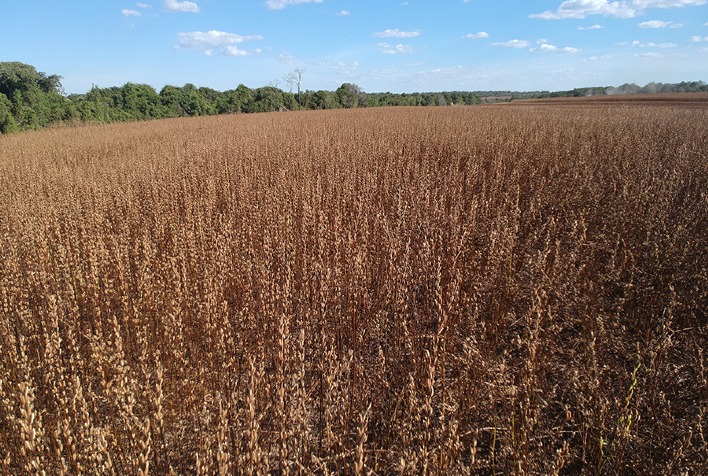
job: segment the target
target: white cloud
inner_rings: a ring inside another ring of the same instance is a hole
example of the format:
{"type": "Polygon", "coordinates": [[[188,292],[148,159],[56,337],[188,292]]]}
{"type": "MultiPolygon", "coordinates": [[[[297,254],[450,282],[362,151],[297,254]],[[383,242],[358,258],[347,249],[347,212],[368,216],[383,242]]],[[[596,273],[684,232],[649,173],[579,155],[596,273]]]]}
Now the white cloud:
{"type": "Polygon", "coordinates": [[[346,16],[351,15],[351,12],[346,10],[342,10],[336,14],[338,15],[336,16],[346,16]]]}
{"type": "Polygon", "coordinates": [[[302,4],[307,3],[322,3],[324,0],[268,0],[264,3],[268,9],[275,10],[280,10],[290,5],[302,4]]]}
{"type": "Polygon", "coordinates": [[[531,51],[552,52],[573,53],[577,53],[579,50],[573,47],[566,47],[560,48],[556,46],[551,44],[545,39],[540,39],[536,42],[540,45],[538,48],[532,48],[531,51]]]}
{"type": "Polygon", "coordinates": [[[288,51],[284,51],[279,55],[278,60],[279,62],[290,65],[295,65],[298,61],[296,57],[288,51]]]}
{"type": "Polygon", "coordinates": [[[653,52],[646,52],[648,53],[643,53],[635,55],[635,57],[651,59],[663,58],[665,56],[661,54],[653,52]]]}
{"type": "Polygon", "coordinates": [[[529,46],[529,42],[525,40],[512,39],[512,40],[505,42],[495,42],[490,44],[494,46],[499,46],[515,48],[526,48],[529,46]]]}
{"type": "Polygon", "coordinates": [[[683,23],[676,23],[668,21],[654,20],[650,20],[652,21],[647,21],[641,22],[637,25],[641,28],[651,28],[655,29],[668,27],[674,29],[679,29],[683,27],[683,23]]]}
{"type": "MultiPolygon", "coordinates": [[[[225,47],[223,53],[228,56],[246,56],[259,54],[262,50],[258,48],[250,51],[241,49],[236,46],[231,45],[225,47]]],[[[213,52],[205,53],[210,56],[213,55],[213,52]]]]}
{"type": "Polygon", "coordinates": [[[542,13],[530,15],[530,18],[535,18],[547,20],[558,19],[582,19],[592,15],[602,15],[607,17],[628,18],[634,17],[637,13],[636,9],[624,1],[616,1],[610,2],[606,0],[567,0],[562,3],[555,12],[549,10],[542,13]]]}
{"type": "Polygon", "coordinates": [[[630,45],[634,47],[647,48],[673,48],[679,45],[672,43],[655,43],[653,42],[643,43],[635,39],[630,45]]]}
{"type": "Polygon", "coordinates": [[[678,8],[688,6],[696,6],[705,4],[708,0],[622,0],[618,1],[598,0],[567,0],[562,2],[558,8],[554,11],[548,10],[542,13],[529,15],[533,18],[548,20],[565,19],[582,19],[592,15],[599,15],[607,17],[620,18],[633,18],[639,15],[649,8],[678,8]]]}
{"type": "MultiPolygon", "coordinates": [[[[239,49],[238,47],[234,46],[226,46],[224,49],[224,53],[229,56],[245,56],[249,54],[249,52],[245,50],[239,49]]],[[[210,56],[214,53],[210,50],[206,50],[208,51],[204,53],[210,56]]]]}
{"type": "Polygon", "coordinates": [[[358,61],[348,62],[340,61],[318,60],[308,65],[324,71],[326,75],[333,75],[338,78],[354,79],[359,76],[358,71],[359,65],[358,61]]]}
{"type": "Polygon", "coordinates": [[[597,24],[593,25],[588,27],[578,26],[578,30],[599,30],[604,28],[601,25],[597,24]]]}
{"type": "Polygon", "coordinates": [[[409,45],[397,44],[399,45],[392,45],[385,43],[379,43],[378,46],[384,54],[396,54],[411,53],[415,50],[409,45]]]}
{"type": "Polygon", "coordinates": [[[680,8],[686,6],[699,6],[705,4],[707,0],[633,0],[628,3],[634,3],[639,7],[643,9],[652,8],[680,8]]]}
{"type": "Polygon", "coordinates": [[[349,62],[339,61],[332,67],[341,74],[347,76],[353,75],[357,72],[359,65],[358,61],[349,62]]]}
{"type": "Polygon", "coordinates": [[[708,36],[703,37],[699,36],[692,36],[690,40],[692,42],[708,42],[708,36]]]}
{"type": "Polygon", "coordinates": [[[138,3],[136,4],[139,8],[144,9],[151,8],[151,5],[146,3],[138,3]]]}
{"type": "Polygon", "coordinates": [[[481,31],[477,33],[469,33],[464,36],[464,38],[469,39],[479,39],[488,38],[489,36],[488,32],[481,31]]]}
{"type": "Polygon", "coordinates": [[[400,38],[411,38],[420,36],[419,30],[406,32],[407,31],[401,31],[397,29],[388,29],[381,32],[376,32],[372,35],[375,37],[387,38],[391,37],[400,38]]]}
{"type": "Polygon", "coordinates": [[[121,12],[124,16],[128,17],[135,16],[133,17],[141,16],[140,12],[136,11],[137,10],[126,9],[122,9],[121,12]]]}
{"type": "Polygon", "coordinates": [[[247,51],[239,48],[235,45],[248,41],[264,39],[259,35],[243,36],[231,33],[215,30],[211,30],[207,32],[194,31],[178,34],[177,49],[189,49],[195,51],[202,52],[210,57],[216,54],[221,54],[231,56],[243,56],[260,52],[260,50],[247,51]]]}
{"type": "Polygon", "coordinates": [[[638,24],[639,28],[664,28],[670,25],[670,22],[657,20],[654,20],[650,21],[645,21],[638,24]]]}
{"type": "Polygon", "coordinates": [[[169,11],[180,12],[186,12],[197,13],[200,11],[199,7],[196,2],[187,1],[165,0],[164,5],[165,10],[169,11]]]}

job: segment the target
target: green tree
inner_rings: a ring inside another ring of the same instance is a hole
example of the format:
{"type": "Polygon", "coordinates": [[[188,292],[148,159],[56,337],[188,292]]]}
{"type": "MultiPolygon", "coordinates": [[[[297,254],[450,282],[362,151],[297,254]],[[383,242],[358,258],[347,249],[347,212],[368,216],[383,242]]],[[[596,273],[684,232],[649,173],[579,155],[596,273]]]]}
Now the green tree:
{"type": "Polygon", "coordinates": [[[25,101],[25,95],[22,90],[17,89],[12,92],[11,101],[12,112],[18,126],[23,129],[30,128],[34,128],[38,126],[36,114],[29,103],[29,100],[25,101]]]}
{"type": "Polygon", "coordinates": [[[87,103],[83,109],[82,119],[89,121],[95,121],[105,123],[134,119],[125,109],[125,105],[124,92],[123,88],[117,87],[100,88],[94,85],[90,91],[85,95],[84,99],[87,103]]]}
{"type": "Polygon", "coordinates": [[[211,103],[194,85],[189,83],[181,88],[173,86],[165,86],[159,93],[162,105],[166,108],[165,114],[169,117],[183,117],[209,115],[217,112],[216,105],[211,103]]]}
{"type": "Polygon", "coordinates": [[[236,103],[240,105],[241,112],[246,112],[246,113],[255,111],[254,98],[255,94],[253,90],[242,84],[239,84],[235,91],[235,99],[236,103]]]}
{"type": "Polygon", "coordinates": [[[278,88],[271,86],[265,86],[255,90],[254,101],[254,112],[268,112],[279,111],[285,108],[285,102],[283,92],[278,88]]]}
{"type": "Polygon", "coordinates": [[[237,103],[236,98],[235,90],[227,90],[219,95],[216,102],[215,107],[216,105],[217,114],[232,114],[241,112],[240,107],[237,103]]]}
{"type": "Polygon", "coordinates": [[[0,133],[7,133],[16,131],[18,128],[12,113],[12,104],[9,100],[4,94],[0,93],[0,133]]]}
{"type": "Polygon", "coordinates": [[[22,128],[35,128],[45,126],[53,122],[61,121],[64,115],[67,103],[61,95],[61,77],[57,75],[48,76],[44,73],[38,71],[33,66],[18,62],[0,62],[0,92],[12,103],[10,108],[16,125],[22,128]]]}
{"type": "Polygon", "coordinates": [[[208,102],[207,100],[193,84],[187,83],[182,89],[182,96],[181,94],[182,101],[181,105],[184,111],[186,116],[199,116],[215,114],[215,107],[208,102]]]}
{"type": "Polygon", "coordinates": [[[48,76],[44,73],[37,71],[35,67],[19,62],[0,62],[0,93],[5,94],[9,99],[15,90],[26,91],[37,88],[40,92],[61,94],[61,77],[57,75],[48,76]]]}
{"type": "Polygon", "coordinates": [[[162,105],[166,108],[166,113],[168,117],[181,117],[186,115],[186,114],[182,107],[182,89],[177,87],[168,85],[163,87],[159,94],[162,105]]]}
{"type": "Polygon", "coordinates": [[[341,107],[338,97],[335,92],[323,90],[313,91],[308,90],[303,93],[303,104],[306,109],[314,110],[327,109],[336,109],[341,107]]]}
{"type": "Polygon", "coordinates": [[[127,83],[121,88],[122,98],[122,110],[132,119],[145,119],[165,117],[167,114],[167,109],[162,105],[160,97],[152,86],[141,84],[127,83]]]}
{"type": "Polygon", "coordinates": [[[224,94],[212,88],[206,87],[201,87],[197,89],[199,94],[207,104],[206,110],[208,114],[218,114],[218,105],[223,95],[224,94]]]}
{"type": "Polygon", "coordinates": [[[366,95],[358,85],[350,83],[343,83],[336,91],[340,104],[345,108],[354,108],[366,106],[366,95]]]}
{"type": "Polygon", "coordinates": [[[241,83],[237,88],[220,93],[219,97],[217,98],[216,107],[218,114],[230,114],[246,112],[252,112],[253,104],[253,91],[241,83]]]}

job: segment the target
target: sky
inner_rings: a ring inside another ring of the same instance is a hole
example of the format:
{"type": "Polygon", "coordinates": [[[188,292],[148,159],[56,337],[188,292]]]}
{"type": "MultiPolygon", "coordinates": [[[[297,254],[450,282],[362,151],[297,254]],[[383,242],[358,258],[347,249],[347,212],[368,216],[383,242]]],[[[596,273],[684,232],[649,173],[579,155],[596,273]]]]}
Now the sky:
{"type": "Polygon", "coordinates": [[[286,77],[298,69],[302,74],[302,90],[335,89],[347,81],[368,92],[402,92],[512,90],[560,90],[593,86],[618,86],[625,83],[708,81],[708,0],[193,0],[0,0],[0,61],[18,61],[35,66],[41,72],[60,75],[66,94],[87,92],[93,86],[121,86],[128,82],[149,84],[159,91],[164,86],[190,83],[223,91],[244,84],[252,88],[271,85],[290,90],[286,77]]]}

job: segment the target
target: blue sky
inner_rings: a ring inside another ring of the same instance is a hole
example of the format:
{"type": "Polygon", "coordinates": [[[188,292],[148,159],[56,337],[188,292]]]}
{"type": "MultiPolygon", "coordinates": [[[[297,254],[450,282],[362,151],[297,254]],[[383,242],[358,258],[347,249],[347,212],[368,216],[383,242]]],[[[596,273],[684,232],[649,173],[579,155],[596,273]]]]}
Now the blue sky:
{"type": "Polygon", "coordinates": [[[159,90],[166,84],[179,86],[190,83],[226,91],[242,83],[252,88],[268,85],[289,89],[284,77],[296,69],[303,70],[302,89],[335,89],[344,82],[356,83],[367,92],[399,92],[461,90],[554,90],[635,83],[708,80],[708,0],[216,0],[0,0],[0,61],[21,61],[49,74],[60,74],[66,93],[87,92],[93,84],[103,87],[120,86],[127,82],[147,83],[159,90]]]}

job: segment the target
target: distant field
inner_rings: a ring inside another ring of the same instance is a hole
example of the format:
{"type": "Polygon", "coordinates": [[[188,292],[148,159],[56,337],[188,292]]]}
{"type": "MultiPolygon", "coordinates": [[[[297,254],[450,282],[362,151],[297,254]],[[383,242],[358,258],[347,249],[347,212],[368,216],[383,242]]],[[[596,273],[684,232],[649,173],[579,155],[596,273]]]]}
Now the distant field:
{"type": "Polygon", "coordinates": [[[708,310],[708,95],[683,95],[665,100],[660,97],[568,99],[456,108],[387,108],[222,116],[46,130],[0,137],[0,474],[51,474],[698,474],[706,465],[708,310]]]}
{"type": "Polygon", "coordinates": [[[548,98],[542,99],[514,100],[514,104],[537,104],[572,105],[576,106],[583,105],[594,105],[598,106],[615,105],[635,106],[642,105],[680,107],[689,107],[708,108],[708,93],[668,93],[666,94],[647,94],[625,95],[603,95],[573,98],[569,97],[548,98]]]}

